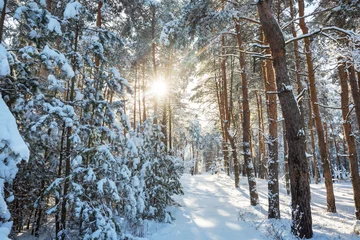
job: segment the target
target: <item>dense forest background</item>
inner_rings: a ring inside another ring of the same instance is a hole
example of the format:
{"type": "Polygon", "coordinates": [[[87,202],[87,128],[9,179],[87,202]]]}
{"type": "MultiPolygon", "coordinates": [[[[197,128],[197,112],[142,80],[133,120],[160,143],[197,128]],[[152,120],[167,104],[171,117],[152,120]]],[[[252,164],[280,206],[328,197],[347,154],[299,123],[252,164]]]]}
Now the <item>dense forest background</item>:
{"type": "Polygon", "coordinates": [[[326,211],[337,212],[333,186],[335,180],[349,180],[352,184],[355,207],[355,232],[360,233],[359,125],[360,113],[359,1],[325,1],[262,0],[258,1],[222,0],[183,1],[179,0],[57,1],[46,0],[34,1],[0,0],[0,107],[2,116],[0,120],[0,236],[28,231],[37,236],[42,227],[53,222],[55,239],[70,239],[75,236],[83,239],[124,239],[142,235],[146,220],[170,222],[174,219],[165,207],[175,204],[170,196],[183,193],[179,179],[182,173],[221,172],[233,177],[238,188],[240,176],[247,177],[251,205],[259,204],[255,178],[268,179],[269,218],[280,219],[279,200],[279,181],[284,181],[292,200],[292,233],[299,237],[312,238],[309,182],[323,184],[326,190],[326,211]]]}

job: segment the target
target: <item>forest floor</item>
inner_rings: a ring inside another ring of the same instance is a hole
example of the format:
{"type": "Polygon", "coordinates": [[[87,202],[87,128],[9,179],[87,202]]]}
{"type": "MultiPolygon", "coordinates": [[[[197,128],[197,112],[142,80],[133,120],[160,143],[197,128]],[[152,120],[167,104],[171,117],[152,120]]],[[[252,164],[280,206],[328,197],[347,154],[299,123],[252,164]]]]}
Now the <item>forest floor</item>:
{"type": "MultiPolygon", "coordinates": [[[[290,204],[290,198],[286,193],[284,185],[280,183],[281,215],[281,220],[267,220],[267,181],[257,179],[260,203],[257,207],[250,206],[248,191],[247,179],[242,177],[240,182],[241,186],[237,189],[234,188],[234,181],[229,177],[223,174],[217,175],[206,174],[193,176],[184,173],[181,180],[185,194],[181,196],[175,196],[175,200],[179,203],[180,207],[171,207],[170,211],[175,219],[172,224],[149,224],[146,231],[147,238],[151,240],[181,240],[185,239],[200,240],[243,239],[249,240],[256,239],[297,239],[290,234],[291,217],[290,204]]],[[[318,240],[333,239],[360,239],[352,233],[354,220],[354,206],[350,181],[340,183],[334,183],[336,202],[338,213],[326,213],[326,195],[324,183],[317,184],[311,184],[312,208],[314,239],[318,240]]]]}
{"type": "MultiPolygon", "coordinates": [[[[254,240],[271,239],[297,240],[290,232],[291,217],[290,204],[290,196],[286,195],[286,190],[284,184],[280,183],[281,220],[267,220],[267,213],[268,204],[267,195],[267,180],[256,179],[258,189],[260,204],[255,207],[250,206],[247,179],[241,176],[239,189],[234,189],[234,180],[224,174],[216,175],[207,174],[192,176],[188,174],[184,174],[181,179],[185,195],[173,196],[179,206],[168,207],[175,220],[170,224],[147,221],[144,226],[140,227],[136,232],[144,237],[138,240],[228,240],[233,239],[254,240]]],[[[312,208],[312,214],[314,235],[312,239],[319,240],[360,240],[358,236],[352,234],[354,221],[354,204],[351,183],[347,181],[334,183],[334,190],[336,199],[337,213],[326,213],[326,193],[324,183],[317,184],[311,184],[312,208]]],[[[19,234],[16,239],[27,240],[33,240],[37,239],[44,240],[51,239],[51,227],[47,226],[48,231],[42,234],[40,238],[36,238],[27,233],[19,234]]]]}

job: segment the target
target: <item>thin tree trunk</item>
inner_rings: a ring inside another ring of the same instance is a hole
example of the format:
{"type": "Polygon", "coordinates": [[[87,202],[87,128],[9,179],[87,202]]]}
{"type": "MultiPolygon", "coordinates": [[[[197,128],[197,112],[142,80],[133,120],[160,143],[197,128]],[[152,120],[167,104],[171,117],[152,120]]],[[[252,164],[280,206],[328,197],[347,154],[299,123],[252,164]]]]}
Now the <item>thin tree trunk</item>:
{"type": "Polygon", "coordinates": [[[167,145],[167,139],[168,141],[167,136],[167,104],[166,97],[164,97],[163,102],[163,110],[162,127],[162,132],[164,136],[163,138],[163,142],[166,147],[167,145]]]}
{"type": "Polygon", "coordinates": [[[172,114],[171,103],[171,99],[169,96],[168,100],[168,104],[169,120],[169,147],[168,147],[170,154],[172,151],[172,114]]]}
{"type": "MultiPolygon", "coordinates": [[[[64,144],[66,128],[65,127],[65,123],[63,123],[63,127],[61,139],[60,144],[59,164],[58,169],[58,178],[61,178],[62,172],[62,168],[64,152],[64,144]]],[[[60,217],[58,211],[56,211],[55,216],[55,226],[56,240],[58,240],[58,235],[61,229],[60,224],[60,217]]],[[[56,205],[58,205],[60,201],[59,197],[55,197],[55,201],[56,205]]]]}
{"type": "MultiPolygon", "coordinates": [[[[257,106],[258,124],[258,150],[257,159],[257,163],[258,164],[254,165],[256,171],[256,166],[258,166],[258,175],[257,175],[259,178],[261,177],[263,173],[262,172],[262,149],[263,135],[261,125],[261,116],[260,105],[260,101],[258,91],[255,91],[257,106]]],[[[254,174],[256,175],[256,173],[254,174]]]]}
{"type": "MultiPolygon", "coordinates": [[[[278,173],[278,134],[277,127],[278,129],[277,118],[277,98],[275,94],[269,94],[268,99],[267,105],[268,109],[268,115],[269,133],[267,141],[268,143],[268,158],[267,162],[268,174],[268,199],[269,203],[268,218],[280,218],[279,192],[278,173]]],[[[266,93],[271,92],[276,92],[276,86],[274,72],[273,67],[270,61],[266,61],[266,66],[267,84],[265,85],[265,89],[266,93]]]]}
{"type": "MultiPolygon", "coordinates": [[[[152,16],[151,27],[152,46],[152,54],[153,72],[153,81],[156,81],[157,75],[156,57],[155,54],[156,49],[155,36],[156,17],[156,8],[153,4],[151,7],[152,16]]],[[[156,95],[154,98],[154,118],[153,123],[156,124],[158,123],[157,116],[157,109],[158,105],[156,95]]]]}
{"type": "Polygon", "coordinates": [[[330,156],[330,150],[329,150],[331,147],[329,138],[328,134],[328,130],[327,123],[325,122],[323,122],[323,126],[325,133],[325,141],[328,147],[327,149],[328,151],[327,150],[327,154],[329,161],[328,159],[330,166],[330,170],[332,178],[333,180],[334,176],[333,163],[330,156]]]}
{"type": "Polygon", "coordinates": [[[344,138],[342,142],[343,144],[343,155],[344,163],[344,167],[346,171],[346,176],[347,176],[350,170],[349,167],[348,158],[345,156],[347,156],[346,139],[344,138]]]}
{"type": "MultiPolygon", "coordinates": [[[[322,124],[321,116],[320,111],[318,104],[318,100],[316,88],[315,75],[312,58],[312,54],[310,46],[310,38],[304,38],[306,58],[307,62],[308,70],[308,74],[310,89],[310,93],[312,108],[314,112],[314,116],[317,133],[318,138],[318,142],[325,180],[326,193],[327,199],[327,211],[335,213],[336,211],[335,198],[333,189],[332,176],[331,176],[329,160],[327,154],[327,145],[325,141],[324,130],[322,124]]],[[[308,29],[305,22],[305,18],[300,18],[300,27],[302,30],[303,34],[308,34],[308,29]]],[[[304,0],[298,0],[299,8],[299,16],[302,17],[304,16],[304,0]]]]}
{"type": "Polygon", "coordinates": [[[311,104],[311,100],[309,98],[308,100],[309,118],[309,126],[311,142],[313,163],[313,176],[315,179],[315,184],[318,184],[319,182],[320,173],[319,170],[317,160],[315,144],[315,140],[313,122],[313,117],[311,104]]]}
{"type": "Polygon", "coordinates": [[[143,63],[142,68],[142,89],[143,95],[142,95],[143,111],[143,120],[144,122],[147,118],[146,113],[146,105],[145,101],[146,103],[145,94],[145,63],[143,63]]]}
{"type": "MultiPolygon", "coordinates": [[[[228,131],[230,124],[229,112],[228,95],[227,83],[226,70],[226,60],[225,53],[226,55],[225,48],[225,37],[223,34],[221,37],[222,54],[223,56],[221,59],[221,69],[222,87],[223,105],[224,113],[223,117],[225,134],[225,142],[226,148],[228,151],[228,131]]],[[[229,174],[230,176],[230,165],[229,156],[227,156],[227,158],[225,162],[225,170],[228,176],[229,174]]]]}
{"type": "MultiPolygon", "coordinates": [[[[63,199],[61,207],[61,229],[63,232],[66,228],[67,212],[67,195],[70,184],[70,180],[69,177],[70,173],[71,157],[71,145],[72,127],[67,127],[66,136],[66,141],[65,164],[65,177],[64,175],[65,180],[63,192],[63,199]]],[[[69,99],[71,102],[74,100],[75,88],[76,79],[76,75],[71,79],[70,94],[69,99]]],[[[78,49],[78,38],[79,32],[78,25],[77,25],[75,30],[75,34],[74,39],[75,39],[74,46],[74,52],[76,53],[78,49]]],[[[97,23],[101,23],[101,12],[102,2],[98,2],[98,16],[97,23]]],[[[74,73],[76,69],[76,61],[74,57],[73,62],[73,66],[72,66],[74,73]]],[[[62,232],[61,239],[65,239],[65,234],[66,233],[62,232]]],[[[99,66],[98,64],[97,67],[99,66]]]]}
{"type": "Polygon", "coordinates": [[[4,24],[6,12],[7,0],[3,0],[3,7],[1,11],[0,22],[0,45],[2,42],[3,34],[4,24]]]}
{"type": "Polygon", "coordinates": [[[134,101],[133,110],[134,108],[133,113],[133,127],[135,130],[136,126],[136,113],[137,111],[136,112],[137,105],[136,107],[137,101],[136,102],[137,98],[137,84],[138,78],[137,65],[135,65],[135,78],[134,95],[134,101]]]}
{"type": "MultiPolygon", "coordinates": [[[[215,80],[216,94],[218,103],[220,120],[221,129],[222,137],[222,151],[224,159],[224,166],[226,166],[226,162],[228,162],[228,152],[227,145],[225,141],[226,136],[224,124],[223,118],[224,120],[224,107],[223,109],[224,104],[222,90],[221,81],[219,81],[218,83],[216,73],[215,75],[215,80]]],[[[216,67],[215,60],[214,62],[214,68],[216,67]]]]}
{"type": "Polygon", "coordinates": [[[337,168],[340,173],[340,176],[337,176],[337,178],[343,179],[343,175],[342,170],[343,172],[343,167],[340,160],[338,144],[336,138],[335,134],[334,133],[334,129],[332,124],[330,124],[330,129],[331,127],[332,134],[331,134],[333,138],[335,150],[336,156],[336,160],[337,168]]]}
{"type": "Polygon", "coordinates": [[[257,3],[259,17],[266,37],[269,42],[272,54],[273,62],[276,74],[277,91],[286,125],[286,134],[289,150],[289,170],[291,182],[292,210],[292,233],[301,238],[309,238],[313,237],[310,201],[310,192],[308,167],[305,152],[306,150],[305,141],[304,127],[301,123],[301,118],[297,103],[293,94],[286,64],[285,43],[282,31],[271,13],[271,9],[269,5],[269,1],[264,0],[257,3]]]}
{"type": "Polygon", "coordinates": [[[350,167],[350,171],[352,184],[353,188],[353,192],[355,207],[355,216],[357,220],[360,220],[360,180],[358,167],[358,161],[356,147],[355,137],[352,132],[351,124],[348,118],[349,112],[349,100],[348,85],[346,76],[345,71],[345,67],[343,63],[338,64],[338,69],[341,87],[341,97],[343,128],[348,147],[350,167]]]}
{"type": "Polygon", "coordinates": [[[355,112],[357,120],[358,126],[360,129],[360,97],[358,85],[356,77],[355,70],[353,64],[351,64],[348,69],[348,73],[351,90],[352,95],[355,107],[355,112]]]}
{"type": "Polygon", "coordinates": [[[284,155],[284,160],[285,176],[285,180],[287,195],[290,195],[290,178],[289,174],[288,157],[288,146],[286,138],[286,129],[285,122],[284,120],[282,121],[283,137],[284,155]]]}
{"type": "Polygon", "coordinates": [[[259,202],[258,195],[256,186],[256,182],[254,172],[254,167],[251,160],[250,149],[250,113],[248,97],[248,85],[246,71],[246,65],[245,56],[242,44],[242,40],[240,24],[236,23],[236,32],[238,47],[240,51],[240,67],[242,83],[242,93],[243,119],[242,123],[243,129],[243,144],[244,160],[246,167],[250,196],[250,201],[251,205],[256,206],[259,202]]]}
{"type": "Polygon", "coordinates": [[[239,167],[239,163],[237,155],[236,145],[235,140],[235,136],[231,136],[229,132],[228,134],[229,140],[231,148],[232,148],[232,153],[234,164],[234,174],[235,188],[238,188],[239,186],[239,176],[240,172],[239,167]]]}

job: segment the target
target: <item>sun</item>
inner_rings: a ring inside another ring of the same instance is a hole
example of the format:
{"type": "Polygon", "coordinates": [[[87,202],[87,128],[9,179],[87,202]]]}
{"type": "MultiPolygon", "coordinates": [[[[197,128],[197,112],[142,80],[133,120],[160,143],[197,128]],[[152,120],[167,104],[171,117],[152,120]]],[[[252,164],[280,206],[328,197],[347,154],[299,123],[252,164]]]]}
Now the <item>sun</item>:
{"type": "Polygon", "coordinates": [[[152,86],[151,91],[155,96],[162,97],[166,95],[167,93],[167,87],[166,83],[162,80],[157,80],[153,82],[152,86]]]}

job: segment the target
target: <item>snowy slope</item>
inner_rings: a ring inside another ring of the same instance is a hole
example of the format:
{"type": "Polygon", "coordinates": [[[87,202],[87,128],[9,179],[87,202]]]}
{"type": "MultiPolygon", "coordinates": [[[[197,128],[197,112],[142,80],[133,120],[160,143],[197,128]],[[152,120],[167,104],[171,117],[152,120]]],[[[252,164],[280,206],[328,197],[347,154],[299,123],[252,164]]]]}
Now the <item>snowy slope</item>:
{"type": "MultiPolygon", "coordinates": [[[[154,240],[207,239],[211,240],[230,239],[297,239],[290,234],[290,197],[286,195],[286,191],[283,185],[280,186],[281,192],[281,220],[267,220],[267,181],[257,179],[260,201],[260,206],[254,207],[250,206],[247,182],[246,178],[241,177],[241,186],[238,190],[234,188],[233,180],[224,175],[202,175],[192,176],[186,173],[182,178],[185,195],[174,197],[182,207],[172,207],[171,211],[176,220],[171,224],[156,225],[156,230],[154,225],[148,228],[149,239],[154,240]]],[[[326,212],[326,197],[324,184],[311,185],[312,197],[312,207],[314,235],[313,239],[319,240],[332,239],[360,239],[352,233],[352,226],[354,222],[354,211],[351,184],[347,183],[335,183],[334,187],[338,212],[334,214],[326,212]]]]}

